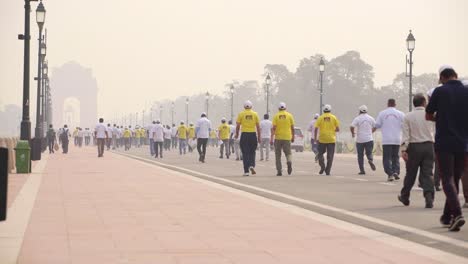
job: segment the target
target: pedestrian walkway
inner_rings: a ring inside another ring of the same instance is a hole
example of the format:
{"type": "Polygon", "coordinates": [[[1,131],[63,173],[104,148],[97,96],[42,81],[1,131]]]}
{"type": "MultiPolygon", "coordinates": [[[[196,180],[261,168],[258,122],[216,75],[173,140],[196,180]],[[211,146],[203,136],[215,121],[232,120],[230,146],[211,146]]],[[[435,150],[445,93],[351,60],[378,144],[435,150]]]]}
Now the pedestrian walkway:
{"type": "MultiPolygon", "coordinates": [[[[143,264],[158,263],[171,264],[200,263],[204,264],[243,263],[267,264],[272,263],[350,263],[407,263],[466,263],[464,259],[430,248],[314,213],[294,206],[287,205],[176,172],[107,152],[99,160],[95,148],[72,149],[68,155],[53,155],[49,156],[43,172],[28,178],[25,187],[33,179],[40,180],[40,185],[22,242],[18,260],[19,264],[44,263],[73,263],[100,264],[139,263],[143,264]]],[[[5,246],[2,223],[0,227],[0,253],[13,249],[5,246]]],[[[16,210],[27,210],[14,201],[12,206],[16,210]]]]}

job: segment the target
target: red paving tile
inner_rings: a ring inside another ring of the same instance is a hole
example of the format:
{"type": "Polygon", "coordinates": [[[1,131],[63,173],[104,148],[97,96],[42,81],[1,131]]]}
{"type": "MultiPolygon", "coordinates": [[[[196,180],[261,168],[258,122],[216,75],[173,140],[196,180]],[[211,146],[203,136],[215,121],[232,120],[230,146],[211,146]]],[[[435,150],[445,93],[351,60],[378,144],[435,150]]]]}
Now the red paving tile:
{"type": "Polygon", "coordinates": [[[348,262],[350,258],[359,263],[437,263],[430,259],[365,237],[348,232],[235,193],[224,191],[159,168],[146,165],[114,154],[106,153],[104,158],[97,160],[94,148],[72,149],[69,155],[55,155],[50,157],[44,173],[42,182],[25,236],[18,263],[24,264],[39,263],[87,263],[135,263],[194,264],[253,263],[257,264],[282,263],[294,264],[309,263],[339,263],[348,262]]]}

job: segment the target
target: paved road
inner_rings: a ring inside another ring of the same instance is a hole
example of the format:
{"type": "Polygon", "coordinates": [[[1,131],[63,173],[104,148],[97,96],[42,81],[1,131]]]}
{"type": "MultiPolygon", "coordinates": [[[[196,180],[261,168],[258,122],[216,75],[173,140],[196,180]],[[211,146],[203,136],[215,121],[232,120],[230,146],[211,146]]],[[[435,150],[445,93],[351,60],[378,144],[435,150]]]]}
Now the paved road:
{"type": "MultiPolygon", "coordinates": [[[[444,196],[442,192],[436,192],[435,209],[425,209],[422,191],[418,188],[414,188],[410,207],[405,207],[398,202],[396,197],[402,186],[403,181],[388,183],[380,165],[375,173],[369,169],[366,176],[357,176],[358,170],[355,157],[351,155],[337,155],[332,172],[332,176],[321,176],[317,174],[319,167],[313,161],[313,154],[309,152],[299,153],[293,153],[294,173],[290,176],[277,177],[274,162],[270,156],[270,161],[257,162],[257,175],[248,177],[242,177],[242,161],[219,159],[218,148],[209,148],[205,165],[198,162],[198,155],[194,152],[181,157],[176,151],[166,152],[163,159],[152,158],[146,148],[133,148],[125,154],[155,161],[192,171],[194,176],[199,176],[197,172],[223,179],[260,188],[298,198],[302,200],[237,186],[232,186],[241,189],[274,199],[297,205],[327,215],[424,244],[429,245],[468,257],[468,228],[458,233],[450,233],[445,229],[441,227],[438,221],[443,206],[444,196]]],[[[376,164],[381,165],[381,159],[377,156],[376,164]]]]}

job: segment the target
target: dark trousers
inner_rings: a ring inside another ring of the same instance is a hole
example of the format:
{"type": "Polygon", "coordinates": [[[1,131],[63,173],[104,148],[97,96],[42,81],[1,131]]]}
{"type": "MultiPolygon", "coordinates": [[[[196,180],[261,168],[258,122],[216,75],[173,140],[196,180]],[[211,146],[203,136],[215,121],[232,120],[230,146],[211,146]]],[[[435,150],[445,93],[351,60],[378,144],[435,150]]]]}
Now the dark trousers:
{"type": "Polygon", "coordinates": [[[126,151],[130,149],[131,142],[131,138],[124,138],[124,142],[125,150],[126,151]]]}
{"type": "Polygon", "coordinates": [[[62,145],[63,153],[66,154],[68,153],[69,140],[62,140],[62,145]]]}
{"type": "Polygon", "coordinates": [[[111,150],[110,149],[112,142],[112,138],[107,138],[106,140],[106,144],[107,150],[111,150]]]}
{"type": "Polygon", "coordinates": [[[197,150],[200,156],[204,158],[206,154],[206,147],[208,142],[208,138],[198,138],[197,141],[197,150]]]}
{"type": "Polygon", "coordinates": [[[464,172],[462,178],[462,180],[461,178],[463,189],[463,193],[465,201],[465,203],[468,203],[468,153],[466,153],[465,154],[464,172]]]}
{"type": "Polygon", "coordinates": [[[255,159],[256,151],[258,144],[256,132],[244,132],[241,134],[240,143],[240,148],[242,153],[243,159],[243,161],[244,173],[248,173],[250,167],[255,167],[255,159]]]}
{"type": "Polygon", "coordinates": [[[292,162],[291,144],[291,140],[276,140],[274,141],[275,151],[275,158],[276,168],[278,172],[282,172],[281,154],[284,152],[286,159],[288,163],[292,162]]]}
{"type": "Polygon", "coordinates": [[[434,157],[433,142],[427,142],[425,143],[410,143],[407,150],[408,156],[408,160],[406,163],[406,174],[403,187],[401,191],[401,196],[405,199],[409,199],[411,190],[416,180],[418,172],[419,170],[419,181],[423,190],[424,197],[434,199],[434,189],[433,172],[434,157]]]}
{"type": "Polygon", "coordinates": [[[90,137],[85,137],[85,144],[87,147],[90,143],[90,137]]]}
{"type": "Polygon", "coordinates": [[[234,153],[235,151],[234,144],[235,140],[233,139],[229,139],[229,143],[230,153],[234,153]]]}
{"type": "Polygon", "coordinates": [[[171,139],[169,139],[165,138],[164,141],[164,149],[166,150],[170,150],[171,146],[171,139]]]}
{"type": "Polygon", "coordinates": [[[364,165],[364,153],[366,156],[368,161],[373,161],[373,152],[374,142],[372,141],[368,141],[370,142],[360,143],[356,143],[356,147],[358,160],[358,164],[359,166],[360,172],[365,172],[364,165]]]}
{"type": "Polygon", "coordinates": [[[174,148],[172,149],[177,148],[178,139],[176,137],[172,137],[171,139],[172,143],[172,148],[174,148]]]}
{"type": "Polygon", "coordinates": [[[49,138],[48,141],[49,154],[50,153],[54,153],[54,147],[55,139],[53,139],[49,138]]]}
{"type": "Polygon", "coordinates": [[[462,152],[458,153],[447,152],[437,151],[436,156],[439,169],[439,174],[442,182],[442,186],[446,197],[446,202],[444,207],[443,216],[444,218],[449,220],[451,216],[456,217],[462,214],[459,200],[458,196],[459,190],[459,183],[463,173],[465,164],[465,153],[462,152]]]}
{"type": "Polygon", "coordinates": [[[221,144],[220,149],[220,156],[223,157],[223,153],[225,150],[226,157],[229,158],[230,152],[229,139],[225,139],[221,141],[224,143],[221,144]]]}
{"type": "Polygon", "coordinates": [[[163,157],[162,153],[163,155],[163,142],[160,142],[154,141],[154,145],[155,157],[158,158],[158,156],[162,158],[163,157]]]}
{"type": "Polygon", "coordinates": [[[151,156],[154,156],[155,153],[154,148],[155,147],[154,143],[154,139],[152,138],[150,138],[150,152],[151,156]]]}
{"type": "Polygon", "coordinates": [[[319,141],[318,150],[318,159],[321,170],[324,170],[326,174],[330,174],[333,162],[335,150],[335,143],[320,143],[319,141]],[[326,152],[327,154],[327,163],[325,166],[324,155],[326,152]]]}
{"type": "Polygon", "coordinates": [[[106,139],[104,138],[97,138],[98,155],[98,157],[102,157],[104,152],[104,150],[106,139]]]}
{"type": "Polygon", "coordinates": [[[382,156],[384,170],[387,175],[390,176],[394,174],[400,175],[399,151],[400,145],[383,145],[383,158],[382,156]]]}

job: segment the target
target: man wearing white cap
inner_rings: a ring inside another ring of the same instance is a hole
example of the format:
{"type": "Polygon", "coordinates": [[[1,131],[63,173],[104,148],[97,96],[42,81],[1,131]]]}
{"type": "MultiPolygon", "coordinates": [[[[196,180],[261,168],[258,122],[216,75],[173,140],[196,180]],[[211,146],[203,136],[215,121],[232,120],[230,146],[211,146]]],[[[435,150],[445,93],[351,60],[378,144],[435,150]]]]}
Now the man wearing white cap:
{"type": "Polygon", "coordinates": [[[152,127],[151,136],[153,138],[154,146],[155,158],[159,158],[157,157],[163,158],[163,152],[164,132],[164,127],[161,125],[160,120],[156,120],[156,124],[152,127]]]}
{"type": "Polygon", "coordinates": [[[282,102],[279,105],[279,109],[278,113],[274,116],[272,124],[273,124],[272,133],[270,143],[274,141],[276,166],[277,172],[277,176],[282,176],[281,152],[283,151],[286,157],[287,163],[287,171],[289,176],[292,172],[292,163],[291,142],[294,142],[294,120],[293,115],[286,111],[286,104],[282,102]]]}
{"type": "Polygon", "coordinates": [[[382,158],[384,170],[388,177],[387,181],[399,180],[400,168],[399,156],[401,140],[401,136],[404,116],[402,112],[396,109],[396,103],[395,99],[388,99],[387,108],[379,113],[376,122],[376,128],[381,129],[382,135],[382,144],[383,154],[382,158]]]}
{"type": "Polygon", "coordinates": [[[249,100],[244,103],[244,111],[238,114],[237,121],[235,139],[239,139],[239,132],[243,132],[240,139],[240,146],[243,158],[243,162],[244,172],[243,176],[249,176],[249,170],[252,175],[256,174],[255,167],[255,156],[258,143],[261,143],[261,129],[259,123],[259,118],[257,113],[252,110],[252,104],[249,100]]]}
{"type": "Polygon", "coordinates": [[[458,231],[465,223],[458,196],[459,186],[459,182],[463,174],[464,169],[468,161],[466,153],[468,150],[468,90],[458,79],[458,75],[452,67],[442,66],[439,76],[442,86],[437,88],[432,95],[426,110],[426,120],[436,121],[436,133],[434,146],[441,179],[444,192],[446,196],[446,201],[443,213],[440,219],[441,224],[449,229],[449,231],[458,231]]]}
{"type": "Polygon", "coordinates": [[[211,130],[211,121],[207,119],[206,113],[202,112],[201,117],[197,122],[195,128],[195,135],[197,139],[197,150],[199,154],[199,161],[203,163],[205,162],[206,150],[206,148],[211,130]]]}
{"type": "Polygon", "coordinates": [[[315,136],[315,123],[320,115],[317,112],[314,116],[314,119],[309,123],[308,130],[310,132],[311,150],[315,153],[316,157],[315,158],[315,162],[319,161],[318,160],[318,155],[317,157],[318,151],[317,146],[318,148],[318,142],[314,140],[315,136]]]}
{"type": "Polygon", "coordinates": [[[271,135],[272,123],[269,119],[269,114],[264,114],[264,119],[260,122],[261,134],[262,141],[260,145],[260,161],[264,161],[264,156],[266,161],[270,160],[269,159],[270,145],[269,146],[271,135]],[[265,157],[264,155],[264,150],[265,151],[265,157]]]}
{"type": "Polygon", "coordinates": [[[336,116],[330,113],[332,108],[330,105],[325,105],[323,110],[324,112],[317,120],[315,124],[314,140],[319,142],[318,149],[318,159],[320,167],[320,171],[319,174],[321,175],[325,172],[328,177],[331,171],[332,166],[334,157],[336,140],[336,132],[339,132],[340,123],[336,116]],[[324,155],[327,152],[327,163],[325,166],[324,155]]]}
{"type": "Polygon", "coordinates": [[[350,128],[351,133],[353,138],[356,138],[356,147],[358,159],[359,171],[360,169],[359,175],[365,175],[364,162],[364,154],[365,152],[369,165],[374,172],[376,168],[373,162],[373,149],[374,145],[373,136],[373,132],[376,130],[375,125],[376,123],[373,117],[368,114],[368,110],[366,105],[359,106],[359,114],[352,122],[350,128]]]}

